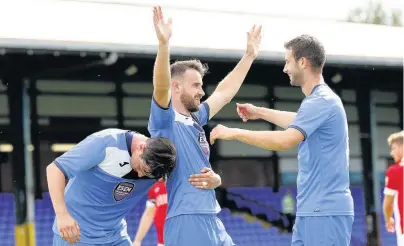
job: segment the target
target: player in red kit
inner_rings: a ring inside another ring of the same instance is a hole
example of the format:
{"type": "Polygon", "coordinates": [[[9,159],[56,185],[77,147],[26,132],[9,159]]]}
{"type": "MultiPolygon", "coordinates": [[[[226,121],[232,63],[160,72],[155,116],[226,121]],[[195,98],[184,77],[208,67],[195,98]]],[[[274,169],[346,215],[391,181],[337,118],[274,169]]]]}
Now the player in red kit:
{"type": "Polygon", "coordinates": [[[167,192],[165,182],[163,179],[161,179],[153,185],[150,189],[148,193],[148,198],[145,210],[140,221],[138,230],[135,239],[133,243],[134,246],[141,246],[141,243],[144,238],[149,230],[151,225],[154,219],[154,224],[156,228],[158,241],[158,246],[164,246],[163,234],[164,232],[164,223],[166,218],[167,208],[167,192]]]}
{"type": "Polygon", "coordinates": [[[397,236],[397,246],[404,246],[404,197],[403,190],[404,186],[403,175],[403,166],[404,162],[403,158],[404,138],[404,131],[392,134],[388,139],[388,142],[391,148],[391,155],[396,163],[389,167],[386,172],[385,184],[384,193],[383,210],[384,216],[386,223],[386,227],[387,231],[392,232],[396,232],[397,236]],[[394,212],[394,218],[392,217],[394,212]]]}

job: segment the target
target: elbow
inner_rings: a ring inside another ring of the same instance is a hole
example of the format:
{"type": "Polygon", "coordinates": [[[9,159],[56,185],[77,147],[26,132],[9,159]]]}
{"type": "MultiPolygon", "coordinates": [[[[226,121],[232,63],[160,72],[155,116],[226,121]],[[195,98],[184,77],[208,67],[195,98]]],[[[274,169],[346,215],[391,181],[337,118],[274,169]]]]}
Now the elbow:
{"type": "Polygon", "coordinates": [[[278,145],[278,149],[276,150],[281,151],[286,151],[291,149],[296,145],[290,141],[288,141],[282,140],[278,145]]]}
{"type": "Polygon", "coordinates": [[[226,96],[224,98],[223,96],[223,101],[224,105],[226,105],[230,103],[232,99],[232,97],[226,96]]]}

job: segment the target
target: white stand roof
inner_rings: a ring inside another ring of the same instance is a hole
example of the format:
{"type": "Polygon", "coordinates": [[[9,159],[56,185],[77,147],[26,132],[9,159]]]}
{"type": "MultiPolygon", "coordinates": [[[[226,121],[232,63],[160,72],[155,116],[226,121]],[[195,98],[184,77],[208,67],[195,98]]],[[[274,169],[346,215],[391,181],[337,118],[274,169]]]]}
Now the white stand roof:
{"type": "MultiPolygon", "coordinates": [[[[246,33],[253,23],[264,25],[264,31],[259,60],[283,61],[284,43],[294,37],[304,33],[315,36],[321,40],[325,46],[329,63],[394,66],[402,66],[404,51],[404,28],[394,27],[356,24],[332,21],[320,21],[291,19],[258,15],[212,12],[174,8],[164,8],[165,14],[173,18],[173,36],[171,42],[173,54],[200,57],[237,58],[241,56],[245,48],[246,33]]],[[[0,2],[0,8],[3,12],[0,16],[0,48],[11,48],[80,51],[113,52],[128,54],[155,54],[157,42],[152,23],[152,6],[70,1],[38,1],[5,0],[0,2]]]]}

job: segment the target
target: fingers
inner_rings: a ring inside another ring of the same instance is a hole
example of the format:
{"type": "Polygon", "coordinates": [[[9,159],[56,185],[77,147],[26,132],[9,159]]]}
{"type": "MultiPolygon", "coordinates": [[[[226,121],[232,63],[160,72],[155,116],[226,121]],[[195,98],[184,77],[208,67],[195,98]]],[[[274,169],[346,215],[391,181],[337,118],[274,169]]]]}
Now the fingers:
{"type": "Polygon", "coordinates": [[[162,22],[164,19],[163,13],[161,7],[159,6],[154,6],[153,9],[153,20],[155,24],[162,22]]]}
{"type": "Polygon", "coordinates": [[[158,11],[157,11],[159,16],[159,20],[164,20],[163,12],[162,11],[161,6],[158,6],[158,11]]]}
{"type": "Polygon", "coordinates": [[[210,135],[210,142],[212,146],[214,144],[216,139],[217,139],[217,137],[216,133],[212,132],[210,135]]]}
{"type": "Polygon", "coordinates": [[[250,30],[247,34],[248,34],[248,38],[254,37],[256,39],[261,39],[262,25],[258,25],[258,26],[254,24],[250,30]]]}
{"type": "Polygon", "coordinates": [[[79,227],[77,223],[75,223],[75,224],[71,226],[67,226],[59,231],[61,237],[70,244],[72,244],[76,243],[80,241],[80,231],[79,227]]]}
{"type": "Polygon", "coordinates": [[[80,229],[77,223],[75,223],[75,225],[73,229],[74,229],[75,236],[76,242],[79,242],[80,240],[80,229]]]}
{"type": "Polygon", "coordinates": [[[153,7],[153,21],[154,25],[157,25],[159,21],[158,17],[157,8],[158,7],[153,7]]]}
{"type": "Polygon", "coordinates": [[[213,170],[210,168],[203,168],[201,171],[201,173],[207,173],[213,170]]]}
{"type": "Polygon", "coordinates": [[[208,182],[207,181],[204,181],[200,182],[191,182],[191,183],[195,188],[200,189],[209,189],[209,187],[210,187],[208,182]]]}
{"type": "Polygon", "coordinates": [[[247,105],[245,104],[241,104],[237,103],[237,112],[239,116],[243,121],[244,122],[248,121],[247,112],[247,105]]]}
{"type": "Polygon", "coordinates": [[[203,181],[207,181],[205,180],[211,176],[211,173],[203,173],[201,174],[196,174],[190,175],[189,180],[190,181],[197,181],[195,182],[203,181]]]}
{"type": "Polygon", "coordinates": [[[254,31],[254,35],[255,37],[259,37],[260,38],[262,30],[262,25],[258,25],[258,26],[254,31]]]}
{"type": "Polygon", "coordinates": [[[250,35],[254,33],[256,28],[256,27],[255,23],[250,30],[249,33],[250,35]]]}

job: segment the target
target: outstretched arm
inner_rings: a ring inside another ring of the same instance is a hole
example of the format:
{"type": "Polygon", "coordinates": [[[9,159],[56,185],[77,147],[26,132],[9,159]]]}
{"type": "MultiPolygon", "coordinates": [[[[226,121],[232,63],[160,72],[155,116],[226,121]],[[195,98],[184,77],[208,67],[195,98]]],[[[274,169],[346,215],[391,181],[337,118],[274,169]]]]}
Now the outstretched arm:
{"type": "Polygon", "coordinates": [[[288,129],[281,131],[251,131],[233,128],[228,128],[222,125],[219,125],[212,130],[211,135],[211,144],[217,139],[232,140],[238,140],[245,143],[270,150],[276,150],[278,151],[291,149],[301,142],[308,138],[320,127],[328,120],[332,111],[332,106],[329,102],[319,96],[318,98],[307,98],[302,104],[298,111],[294,120],[288,127],[288,129]]]}
{"type": "Polygon", "coordinates": [[[216,139],[231,140],[237,140],[247,144],[269,150],[282,151],[291,149],[299,143],[304,140],[304,135],[299,131],[293,128],[281,131],[253,131],[235,128],[228,128],[222,125],[218,125],[212,130],[211,137],[211,144],[213,144],[216,139]]]}
{"type": "Polygon", "coordinates": [[[240,61],[236,66],[231,73],[230,73],[220,82],[215,90],[212,94],[206,101],[208,104],[210,109],[209,120],[221,109],[228,103],[229,103],[236,94],[240,88],[253,62],[256,58],[258,54],[258,51],[261,40],[261,33],[262,27],[260,26],[257,27],[254,25],[248,34],[247,45],[247,49],[246,53],[240,61]]]}
{"type": "Polygon", "coordinates": [[[169,41],[171,34],[171,26],[172,22],[170,18],[165,22],[161,8],[162,7],[154,7],[153,12],[153,20],[156,33],[159,41],[158,50],[156,58],[154,67],[153,80],[154,91],[153,92],[153,97],[156,102],[159,106],[164,108],[168,108],[170,102],[171,94],[171,83],[170,64],[169,41]]]}
{"type": "Polygon", "coordinates": [[[258,107],[248,103],[242,104],[237,103],[237,112],[241,119],[245,122],[251,120],[262,119],[266,121],[274,124],[285,129],[289,126],[296,117],[297,114],[294,112],[283,111],[266,108],[262,107],[258,107]]]}

